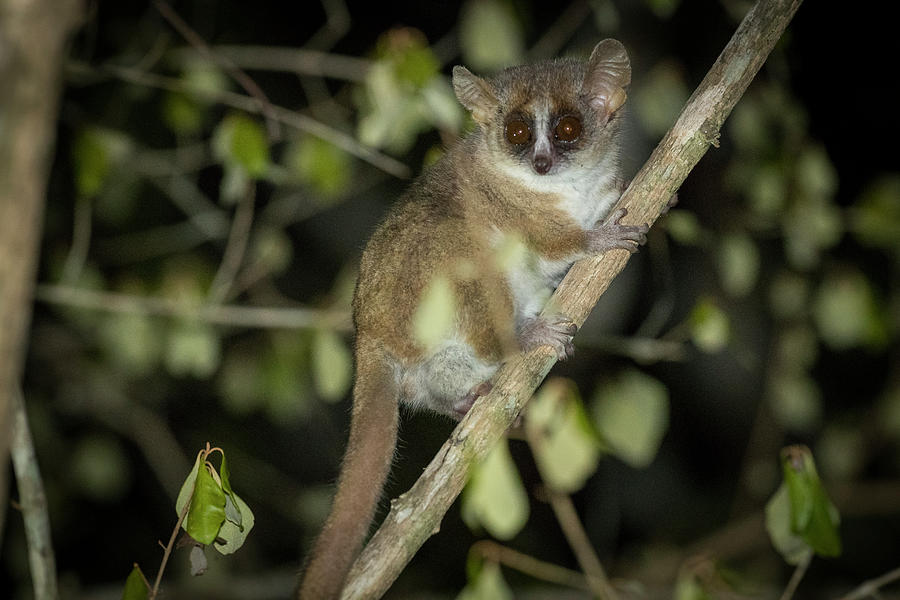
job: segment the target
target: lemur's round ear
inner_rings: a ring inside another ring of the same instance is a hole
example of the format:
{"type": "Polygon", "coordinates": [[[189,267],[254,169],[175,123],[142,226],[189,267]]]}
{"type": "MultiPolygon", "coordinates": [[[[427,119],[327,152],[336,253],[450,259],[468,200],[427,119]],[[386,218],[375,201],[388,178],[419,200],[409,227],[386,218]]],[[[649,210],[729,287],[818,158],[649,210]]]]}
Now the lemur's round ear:
{"type": "Polygon", "coordinates": [[[626,49],[619,41],[612,39],[605,39],[595,46],[587,63],[582,90],[591,106],[597,110],[600,116],[601,124],[605,124],[611,115],[623,105],[627,97],[624,87],[631,83],[631,69],[630,62],[626,49]]]}
{"type": "Polygon", "coordinates": [[[455,66],[452,71],[452,81],[455,94],[462,105],[470,111],[475,121],[480,124],[486,124],[490,119],[498,104],[498,100],[490,83],[470,72],[467,68],[460,66],[455,66]]]}

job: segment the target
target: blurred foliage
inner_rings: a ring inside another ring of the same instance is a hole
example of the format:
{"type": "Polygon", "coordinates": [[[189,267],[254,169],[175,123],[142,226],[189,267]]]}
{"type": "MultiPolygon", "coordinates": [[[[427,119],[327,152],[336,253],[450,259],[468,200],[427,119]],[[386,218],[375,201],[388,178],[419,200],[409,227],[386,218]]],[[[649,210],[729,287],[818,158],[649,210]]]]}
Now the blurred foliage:
{"type": "Polygon", "coordinates": [[[572,381],[559,378],[551,378],[539,390],[529,402],[525,424],[538,467],[545,482],[552,489],[568,493],[577,491],[583,487],[589,477],[596,471],[602,446],[579,397],[577,387],[572,381]]]}
{"type": "Polygon", "coordinates": [[[483,462],[474,469],[463,494],[460,508],[463,519],[469,527],[477,530],[483,528],[494,537],[503,540],[512,539],[528,521],[529,511],[528,497],[509,451],[506,440],[501,440],[487,456],[483,462]]]}
{"type": "Polygon", "coordinates": [[[459,600],[511,600],[515,597],[504,579],[499,565],[494,562],[485,562],[474,572],[469,572],[470,582],[455,599],[459,600]]]}
{"type": "Polygon", "coordinates": [[[766,506],[766,526],[774,545],[789,564],[796,565],[808,560],[813,553],[825,556],[836,556],[841,554],[841,542],[838,528],[840,521],[839,512],[828,497],[821,483],[810,450],[801,446],[791,446],[782,451],[783,482],[766,506]]]}
{"type": "Polygon", "coordinates": [[[463,4],[460,16],[459,33],[463,62],[476,71],[495,71],[523,62],[525,51],[524,33],[520,22],[516,15],[513,3],[507,0],[469,0],[463,4]]]}
{"type": "MultiPolygon", "coordinates": [[[[234,63],[256,80],[272,103],[299,119],[279,121],[276,136],[257,100],[237,105],[233,95],[248,97],[226,63],[209,59],[162,26],[158,13],[129,2],[98,4],[73,47],[50,187],[40,280],[74,291],[80,302],[38,299],[24,388],[48,494],[64,597],[97,597],[95,591],[124,580],[134,561],[152,565],[159,553],[146,541],[165,537],[181,480],[192,464],[185,451],[212,437],[229,448],[229,466],[253,506],[258,528],[235,563],[210,562],[202,587],[190,584],[187,552],[175,554],[170,597],[285,596],[323,516],[346,436],[352,369],[349,306],[359,252],[379,217],[403,188],[371,158],[397,157],[418,173],[470,124],[449,86],[450,66],[462,62],[481,75],[546,53],[585,54],[603,35],[622,38],[634,63],[625,163],[632,174],[670,124],[732,30],[745,2],[599,1],[567,5],[524,1],[472,0],[459,3],[407,3],[395,16],[339,2],[294,9],[262,10],[256,5],[189,3],[175,6],[217,54],[221,43],[321,50],[323,62],[234,63]],[[209,318],[209,308],[258,308],[227,325],[209,318]],[[271,309],[296,318],[294,327],[271,326],[271,309]],[[327,58],[361,57],[350,66],[328,63],[327,58]]],[[[834,65],[819,54],[835,45],[810,5],[801,7],[797,21],[726,123],[720,143],[685,182],[679,200],[576,338],[577,355],[542,386],[523,417],[525,442],[505,439],[476,470],[457,508],[445,520],[437,547],[426,548],[395,585],[389,597],[526,598],[535,581],[489,559],[465,561],[466,549],[481,536],[495,537],[542,560],[579,569],[547,502],[547,491],[572,497],[589,540],[616,576],[665,588],[659,596],[687,599],[778,595],[789,575],[781,560],[844,552],[808,574],[796,597],[821,598],[896,567],[900,470],[900,171],[858,138],[861,131],[892,139],[890,116],[870,113],[884,91],[834,94],[834,65]],[[736,553],[721,552],[710,535],[765,512],[774,549],[759,535],[732,535],[736,553]],[[779,461],[781,447],[798,442],[814,449],[798,463],[779,461]],[[652,561],[664,547],[672,559],[652,561]],[[700,563],[687,553],[704,548],[700,563]]],[[[447,435],[451,422],[406,414],[388,497],[404,492],[447,435]]],[[[443,334],[454,299],[450,282],[438,274],[424,293],[412,322],[418,338],[426,347],[443,334]]],[[[10,511],[3,546],[0,586],[16,599],[29,597],[25,540],[17,513],[10,511]]],[[[522,260],[522,241],[511,237],[496,259],[522,260]]],[[[127,585],[144,582],[134,570],[127,585]]]]}

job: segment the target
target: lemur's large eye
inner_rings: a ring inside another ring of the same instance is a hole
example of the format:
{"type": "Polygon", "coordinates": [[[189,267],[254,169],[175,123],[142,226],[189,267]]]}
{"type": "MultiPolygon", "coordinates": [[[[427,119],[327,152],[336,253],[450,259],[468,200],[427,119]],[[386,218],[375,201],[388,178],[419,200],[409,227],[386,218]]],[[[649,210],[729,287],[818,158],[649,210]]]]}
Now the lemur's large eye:
{"type": "Polygon", "coordinates": [[[556,139],[563,142],[573,142],[579,138],[581,131],[581,122],[577,117],[571,116],[563,116],[558,122],[555,128],[554,133],[556,139]]]}
{"type": "Polygon", "coordinates": [[[531,137],[531,131],[529,126],[523,119],[513,119],[507,123],[505,131],[507,139],[511,144],[520,145],[527,143],[531,137]]]}

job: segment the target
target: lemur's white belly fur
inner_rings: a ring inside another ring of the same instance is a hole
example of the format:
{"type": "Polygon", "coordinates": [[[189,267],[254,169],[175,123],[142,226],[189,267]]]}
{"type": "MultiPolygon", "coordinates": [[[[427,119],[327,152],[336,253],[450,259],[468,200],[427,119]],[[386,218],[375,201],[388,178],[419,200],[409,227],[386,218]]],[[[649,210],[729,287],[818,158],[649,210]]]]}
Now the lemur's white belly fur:
{"type": "MultiPolygon", "coordinates": [[[[536,192],[552,194],[558,197],[557,206],[573,219],[584,230],[590,229],[607,216],[621,193],[618,182],[617,156],[608,156],[599,164],[586,165],[574,163],[566,165],[561,174],[539,175],[530,169],[504,168],[507,174],[536,192]]],[[[572,264],[585,255],[577,254],[562,259],[548,260],[527,249],[521,258],[507,265],[505,271],[516,309],[517,324],[539,313],[572,264]]],[[[502,243],[507,232],[497,231],[494,244],[498,245],[502,243]]]]}

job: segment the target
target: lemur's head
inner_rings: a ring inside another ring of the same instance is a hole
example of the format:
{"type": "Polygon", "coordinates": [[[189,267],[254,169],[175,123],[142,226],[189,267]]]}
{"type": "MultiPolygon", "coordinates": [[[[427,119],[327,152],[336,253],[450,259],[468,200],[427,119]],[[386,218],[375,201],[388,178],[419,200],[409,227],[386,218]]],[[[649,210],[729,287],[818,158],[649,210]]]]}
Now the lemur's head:
{"type": "Polygon", "coordinates": [[[477,77],[464,67],[458,66],[453,68],[453,86],[458,99],[471,113],[486,143],[503,164],[498,166],[525,168],[529,177],[562,175],[570,164],[587,165],[617,149],[621,120],[619,111],[626,99],[625,87],[630,83],[631,69],[627,52],[621,43],[610,38],[597,44],[587,62],[566,58],[508,68],[489,78],[477,77]]]}

